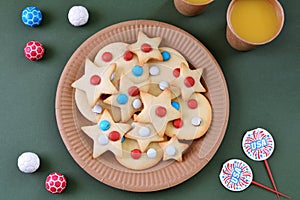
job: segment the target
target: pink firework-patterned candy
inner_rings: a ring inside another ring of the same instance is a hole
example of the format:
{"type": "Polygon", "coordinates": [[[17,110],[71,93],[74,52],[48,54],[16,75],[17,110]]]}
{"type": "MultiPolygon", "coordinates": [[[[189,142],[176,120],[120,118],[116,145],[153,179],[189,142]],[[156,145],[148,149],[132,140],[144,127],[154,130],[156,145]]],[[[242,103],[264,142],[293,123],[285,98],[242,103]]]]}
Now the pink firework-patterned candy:
{"type": "Polygon", "coordinates": [[[261,128],[260,128],[255,129],[250,131],[247,131],[243,138],[242,142],[242,146],[243,150],[247,156],[251,159],[256,161],[260,161],[268,159],[270,157],[274,150],[275,145],[274,140],[271,134],[266,130],[261,128]]]}
{"type": "Polygon", "coordinates": [[[44,51],[45,51],[43,46],[40,42],[36,41],[31,41],[27,43],[24,48],[24,54],[27,59],[34,61],[41,60],[44,55],[44,51]]]}
{"type": "Polygon", "coordinates": [[[54,194],[58,194],[64,191],[66,187],[67,183],[65,176],[57,172],[52,172],[54,173],[49,174],[46,179],[45,186],[45,187],[49,192],[54,194]]]}
{"type": "Polygon", "coordinates": [[[248,164],[241,160],[237,159],[231,159],[224,163],[219,176],[221,182],[224,187],[229,190],[234,191],[240,191],[244,190],[248,187],[249,187],[252,182],[253,178],[253,174],[251,169],[248,164]]]}

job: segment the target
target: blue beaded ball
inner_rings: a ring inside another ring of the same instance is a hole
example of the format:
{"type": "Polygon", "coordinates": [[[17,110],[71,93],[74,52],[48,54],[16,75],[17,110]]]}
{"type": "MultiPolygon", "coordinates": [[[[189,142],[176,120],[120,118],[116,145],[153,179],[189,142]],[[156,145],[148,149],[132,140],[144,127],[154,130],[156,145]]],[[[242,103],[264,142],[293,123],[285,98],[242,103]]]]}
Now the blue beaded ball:
{"type": "Polygon", "coordinates": [[[33,6],[28,6],[30,7],[26,7],[22,12],[22,20],[24,24],[28,26],[33,27],[39,26],[42,21],[42,13],[38,8],[33,6]]]}

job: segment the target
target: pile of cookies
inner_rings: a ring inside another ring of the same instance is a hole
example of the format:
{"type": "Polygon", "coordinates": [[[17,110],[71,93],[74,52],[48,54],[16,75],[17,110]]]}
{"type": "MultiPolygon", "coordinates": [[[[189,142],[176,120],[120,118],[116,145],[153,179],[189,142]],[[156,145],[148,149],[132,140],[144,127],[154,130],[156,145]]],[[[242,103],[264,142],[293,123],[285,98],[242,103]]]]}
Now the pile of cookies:
{"type": "Polygon", "coordinates": [[[138,170],[150,168],[162,160],[171,160],[183,161],[182,155],[187,149],[193,140],[201,137],[206,133],[211,123],[212,115],[212,109],[208,100],[203,94],[206,90],[200,81],[204,68],[191,69],[185,58],[177,50],[167,47],[159,47],[162,37],[151,38],[139,31],[136,43],[129,44],[121,42],[115,42],[107,45],[100,50],[95,57],[94,61],[87,59],[84,66],[84,73],[79,79],[72,83],[72,87],[75,88],[75,101],[78,109],[85,118],[95,123],[95,125],[81,127],[84,133],[93,140],[93,158],[97,158],[109,150],[121,164],[128,168],[138,170]]]}

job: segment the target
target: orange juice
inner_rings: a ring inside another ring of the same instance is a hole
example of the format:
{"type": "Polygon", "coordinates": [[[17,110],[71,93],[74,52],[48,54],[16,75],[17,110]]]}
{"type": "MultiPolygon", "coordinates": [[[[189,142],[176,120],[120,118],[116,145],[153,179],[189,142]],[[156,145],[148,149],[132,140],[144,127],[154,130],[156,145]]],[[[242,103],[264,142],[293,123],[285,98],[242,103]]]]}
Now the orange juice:
{"type": "Polygon", "coordinates": [[[268,0],[236,0],[232,8],[231,13],[230,20],[232,27],[236,34],[245,40],[250,42],[257,43],[262,43],[267,41],[271,39],[275,36],[278,31],[280,27],[280,23],[274,7],[268,0]]]}
{"type": "Polygon", "coordinates": [[[200,4],[209,2],[212,0],[185,0],[185,1],[195,4],[200,4]]]}

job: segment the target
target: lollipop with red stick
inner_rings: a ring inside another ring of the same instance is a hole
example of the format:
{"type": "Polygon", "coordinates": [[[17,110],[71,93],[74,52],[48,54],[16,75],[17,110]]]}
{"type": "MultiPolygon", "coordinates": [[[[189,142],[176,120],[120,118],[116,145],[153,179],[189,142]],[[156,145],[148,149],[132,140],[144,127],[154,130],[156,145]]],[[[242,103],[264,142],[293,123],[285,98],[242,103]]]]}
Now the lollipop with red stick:
{"type": "Polygon", "coordinates": [[[252,184],[258,186],[274,193],[281,196],[288,198],[290,198],[290,197],[284,194],[266,186],[253,180],[253,174],[251,169],[249,165],[243,161],[238,159],[231,159],[224,163],[221,170],[219,177],[222,184],[226,189],[233,191],[242,191],[249,187],[252,184]]]}
{"type": "MultiPolygon", "coordinates": [[[[275,144],[274,140],[272,136],[267,130],[260,128],[256,128],[256,129],[248,131],[245,134],[242,141],[242,147],[245,154],[251,159],[255,161],[264,161],[265,166],[267,170],[269,177],[272,183],[274,189],[277,191],[277,188],[271,171],[267,160],[272,154],[274,150],[275,144]]],[[[278,200],[281,197],[277,194],[278,200]]]]}

